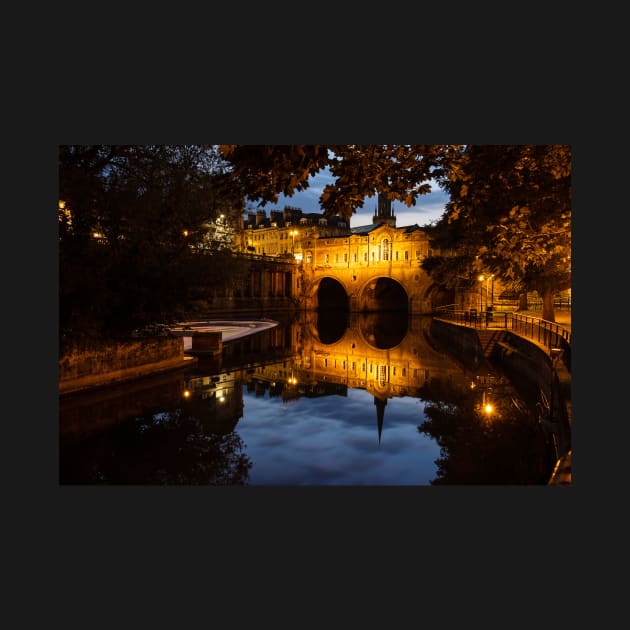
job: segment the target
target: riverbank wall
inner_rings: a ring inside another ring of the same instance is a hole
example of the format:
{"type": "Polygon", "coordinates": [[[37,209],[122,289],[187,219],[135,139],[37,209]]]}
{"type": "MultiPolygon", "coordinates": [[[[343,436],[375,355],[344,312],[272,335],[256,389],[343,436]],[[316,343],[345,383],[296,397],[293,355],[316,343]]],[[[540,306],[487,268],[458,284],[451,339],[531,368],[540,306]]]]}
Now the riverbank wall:
{"type": "Polygon", "coordinates": [[[554,364],[548,348],[534,341],[508,330],[502,331],[493,331],[497,337],[497,342],[484,347],[480,337],[483,332],[473,328],[433,318],[431,326],[431,335],[447,347],[467,365],[478,365],[484,360],[498,363],[517,389],[544,392],[550,408],[541,411],[545,427],[556,435],[558,456],[558,464],[550,482],[554,484],[570,485],[571,481],[572,429],[571,386],[571,374],[561,359],[554,364]]]}
{"type": "Polygon", "coordinates": [[[198,359],[184,355],[184,341],[182,337],[173,337],[165,336],[100,343],[97,347],[83,348],[78,346],[67,348],[59,359],[59,394],[63,395],[122,382],[185,367],[198,359]]]}

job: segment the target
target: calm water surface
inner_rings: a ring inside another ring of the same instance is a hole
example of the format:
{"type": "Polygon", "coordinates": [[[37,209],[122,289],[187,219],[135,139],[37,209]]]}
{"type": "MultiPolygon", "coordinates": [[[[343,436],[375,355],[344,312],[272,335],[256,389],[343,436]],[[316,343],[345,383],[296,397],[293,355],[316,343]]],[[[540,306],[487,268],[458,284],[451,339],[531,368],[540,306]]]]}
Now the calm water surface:
{"type": "Polygon", "coordinates": [[[431,337],[430,318],[391,314],[349,315],[333,311],[301,314],[275,328],[224,346],[222,357],[200,360],[190,368],[114,387],[60,399],[60,484],[149,484],[305,486],[417,486],[465,484],[546,484],[555,462],[553,441],[538,420],[538,392],[518,390],[496,365],[471,357],[457,357],[431,337]]]}

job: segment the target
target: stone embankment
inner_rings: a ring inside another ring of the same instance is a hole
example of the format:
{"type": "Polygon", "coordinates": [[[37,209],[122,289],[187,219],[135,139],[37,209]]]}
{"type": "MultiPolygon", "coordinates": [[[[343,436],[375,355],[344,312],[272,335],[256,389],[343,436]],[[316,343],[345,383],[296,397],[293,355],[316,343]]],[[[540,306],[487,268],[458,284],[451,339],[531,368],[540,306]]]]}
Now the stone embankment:
{"type": "Polygon", "coordinates": [[[73,347],[64,352],[59,359],[59,383],[58,387],[60,396],[129,381],[143,377],[186,367],[197,360],[193,349],[193,340],[195,333],[199,333],[199,346],[202,350],[199,354],[216,351],[226,342],[259,332],[279,324],[271,320],[223,321],[207,320],[203,321],[181,322],[166,335],[106,343],[90,348],[73,347]]]}

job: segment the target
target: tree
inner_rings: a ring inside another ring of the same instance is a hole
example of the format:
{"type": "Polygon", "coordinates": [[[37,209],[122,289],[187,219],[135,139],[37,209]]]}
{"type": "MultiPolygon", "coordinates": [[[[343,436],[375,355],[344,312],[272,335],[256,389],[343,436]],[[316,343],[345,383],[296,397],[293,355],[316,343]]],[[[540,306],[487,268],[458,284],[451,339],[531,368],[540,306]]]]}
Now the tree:
{"type": "MultiPolygon", "coordinates": [[[[165,319],[185,300],[191,277],[189,272],[195,247],[202,245],[207,223],[223,215],[239,221],[243,211],[243,197],[215,147],[208,145],[169,146],[165,145],[130,146],[124,145],[62,145],[59,150],[59,197],[60,327],[103,335],[121,333],[146,323],[165,319]]],[[[229,269],[222,277],[229,283],[229,269]]]]}
{"type": "Polygon", "coordinates": [[[429,181],[444,156],[454,149],[450,145],[218,145],[224,159],[230,163],[232,175],[250,200],[260,200],[260,205],[277,202],[281,193],[289,197],[295,192],[309,188],[308,179],[327,167],[335,179],[334,183],[327,185],[320,196],[320,203],[325,215],[342,217],[349,219],[356,210],[362,207],[364,199],[380,193],[388,193],[389,199],[400,201],[409,207],[416,204],[418,197],[431,191],[429,181]]]}
{"type": "Polygon", "coordinates": [[[553,299],[557,292],[571,286],[570,258],[571,244],[571,150],[569,145],[470,145],[457,152],[450,152],[441,163],[441,169],[434,174],[437,180],[450,197],[443,216],[432,231],[432,245],[444,251],[443,255],[424,261],[421,266],[429,273],[446,275],[452,280],[454,276],[468,277],[471,283],[478,272],[493,273],[522,291],[537,291],[543,302],[542,318],[555,322],[553,299]],[[458,265],[445,259],[451,247],[459,255],[458,265]]]}

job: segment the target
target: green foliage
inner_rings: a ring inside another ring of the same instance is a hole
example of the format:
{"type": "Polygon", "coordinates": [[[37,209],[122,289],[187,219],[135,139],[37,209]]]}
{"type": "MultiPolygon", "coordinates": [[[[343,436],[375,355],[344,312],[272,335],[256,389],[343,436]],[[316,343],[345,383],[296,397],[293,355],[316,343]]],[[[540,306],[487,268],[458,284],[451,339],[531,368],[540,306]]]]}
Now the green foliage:
{"type": "Polygon", "coordinates": [[[277,203],[280,193],[290,197],[294,192],[308,189],[308,178],[328,167],[335,179],[334,183],[325,187],[320,198],[320,204],[326,215],[333,216],[337,215],[349,219],[358,208],[362,207],[364,199],[380,193],[387,193],[390,199],[400,201],[409,207],[416,204],[418,197],[431,191],[429,182],[433,172],[440,167],[441,159],[451,151],[447,145],[219,145],[223,157],[231,164],[231,172],[250,200],[261,200],[261,206],[269,202],[277,203]]]}
{"type": "MultiPolygon", "coordinates": [[[[494,273],[506,283],[512,283],[528,291],[538,291],[544,300],[571,285],[570,261],[571,241],[571,148],[566,145],[469,145],[459,152],[452,152],[442,162],[442,168],[436,177],[451,199],[433,234],[433,246],[439,248],[459,247],[474,256],[475,272],[494,273]]],[[[553,321],[553,309],[542,316],[553,321]]]]}
{"type": "MultiPolygon", "coordinates": [[[[66,145],[59,148],[59,198],[60,328],[102,336],[118,335],[153,321],[166,321],[187,296],[189,285],[196,280],[194,249],[203,246],[207,223],[222,214],[239,221],[243,211],[243,198],[238,189],[233,186],[225,164],[214,147],[207,145],[176,146],[66,145]]],[[[223,281],[229,281],[230,267],[223,269],[223,281]]]]}

